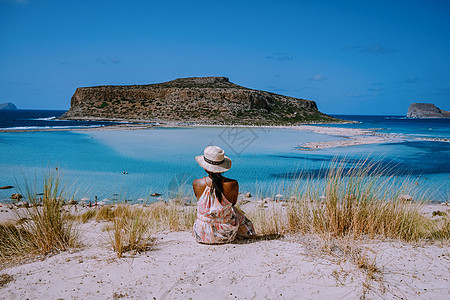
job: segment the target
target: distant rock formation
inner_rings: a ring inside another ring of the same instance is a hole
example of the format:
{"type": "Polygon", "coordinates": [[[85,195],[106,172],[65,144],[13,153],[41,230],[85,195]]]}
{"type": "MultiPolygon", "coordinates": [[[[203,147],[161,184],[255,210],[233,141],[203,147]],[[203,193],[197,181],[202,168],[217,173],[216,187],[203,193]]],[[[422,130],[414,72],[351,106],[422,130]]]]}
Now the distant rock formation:
{"type": "Polygon", "coordinates": [[[0,106],[0,110],[17,110],[17,108],[13,103],[7,102],[9,103],[1,103],[0,106]]]}
{"type": "Polygon", "coordinates": [[[71,100],[71,107],[62,117],[63,119],[120,120],[151,122],[190,122],[202,124],[245,124],[264,125],[327,122],[339,122],[340,120],[324,114],[318,110],[315,102],[247,88],[231,83],[227,77],[194,77],[190,78],[182,78],[167,82],[155,84],[126,86],[101,86],[77,88],[71,100]]]}
{"type": "Polygon", "coordinates": [[[445,111],[440,109],[433,104],[429,103],[412,103],[409,108],[407,113],[407,117],[410,118],[450,118],[450,113],[449,111],[445,111]]]}

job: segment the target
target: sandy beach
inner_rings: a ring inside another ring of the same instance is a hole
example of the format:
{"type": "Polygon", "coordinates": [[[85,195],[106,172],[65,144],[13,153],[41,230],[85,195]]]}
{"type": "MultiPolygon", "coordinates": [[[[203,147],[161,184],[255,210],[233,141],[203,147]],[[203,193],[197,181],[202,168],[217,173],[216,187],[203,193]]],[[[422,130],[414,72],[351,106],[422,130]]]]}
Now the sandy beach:
{"type": "MultiPolygon", "coordinates": [[[[108,234],[104,229],[106,222],[90,221],[80,225],[79,231],[83,246],[78,249],[37,258],[17,264],[4,265],[0,273],[2,280],[0,288],[0,298],[7,299],[222,299],[354,299],[364,296],[369,299],[444,299],[450,296],[450,255],[448,245],[444,242],[421,242],[414,244],[385,240],[370,240],[358,242],[357,249],[377,266],[379,272],[372,274],[358,265],[344,254],[339,246],[331,246],[329,252],[321,250],[324,241],[310,235],[292,234],[274,238],[269,237],[223,245],[204,245],[196,243],[190,231],[154,233],[155,244],[148,252],[118,258],[108,243],[108,234]]],[[[448,206],[434,204],[426,206],[424,211],[427,215],[436,210],[448,211],[448,206]]],[[[0,216],[3,221],[11,217],[4,205],[0,216]]]]}

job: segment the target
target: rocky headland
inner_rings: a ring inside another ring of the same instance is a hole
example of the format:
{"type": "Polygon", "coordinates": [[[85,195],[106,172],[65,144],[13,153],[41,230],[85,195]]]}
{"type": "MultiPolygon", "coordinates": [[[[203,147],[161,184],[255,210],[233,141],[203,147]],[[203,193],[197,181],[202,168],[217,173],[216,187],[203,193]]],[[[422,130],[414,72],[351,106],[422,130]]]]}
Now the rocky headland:
{"type": "Polygon", "coordinates": [[[17,110],[17,107],[12,103],[9,102],[5,103],[0,103],[0,110],[17,110]]]}
{"type": "Polygon", "coordinates": [[[410,118],[450,118],[450,111],[445,111],[440,109],[433,104],[431,103],[412,103],[409,108],[407,113],[407,117],[410,118]]]}
{"type": "Polygon", "coordinates": [[[322,113],[318,109],[314,101],[285,96],[264,91],[250,89],[231,83],[227,77],[193,77],[176,79],[168,82],[145,85],[117,86],[98,86],[77,88],[71,100],[71,108],[60,118],[79,120],[123,120],[145,122],[167,122],[205,124],[213,124],[268,125],[291,125],[303,123],[325,123],[340,122],[340,120],[322,113]]]}

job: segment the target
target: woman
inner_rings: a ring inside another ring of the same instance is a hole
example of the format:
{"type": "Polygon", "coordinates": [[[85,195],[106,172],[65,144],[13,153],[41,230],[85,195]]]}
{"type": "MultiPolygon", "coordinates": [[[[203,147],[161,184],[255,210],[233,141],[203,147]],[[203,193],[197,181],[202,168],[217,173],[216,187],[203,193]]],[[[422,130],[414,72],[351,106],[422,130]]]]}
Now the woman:
{"type": "Polygon", "coordinates": [[[250,238],[256,236],[252,222],[244,215],[242,211],[235,207],[238,198],[239,186],[236,180],[223,177],[221,174],[231,168],[231,160],[226,156],[221,148],[216,146],[210,146],[204,149],[204,155],[200,155],[195,158],[198,163],[208,174],[209,176],[194,180],[193,185],[194,192],[198,200],[197,205],[197,217],[193,229],[197,242],[208,244],[215,244],[231,242],[236,238],[250,238]]]}

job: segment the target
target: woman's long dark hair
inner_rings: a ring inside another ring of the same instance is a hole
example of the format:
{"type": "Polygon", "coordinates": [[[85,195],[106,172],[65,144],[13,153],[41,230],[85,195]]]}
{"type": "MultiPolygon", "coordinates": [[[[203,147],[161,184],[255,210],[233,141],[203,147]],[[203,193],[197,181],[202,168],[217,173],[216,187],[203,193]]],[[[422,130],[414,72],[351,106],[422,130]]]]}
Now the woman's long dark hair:
{"type": "Polygon", "coordinates": [[[222,183],[223,179],[222,173],[214,173],[208,172],[212,180],[212,184],[211,191],[214,191],[216,195],[216,196],[221,203],[222,200],[223,187],[222,183]]]}

